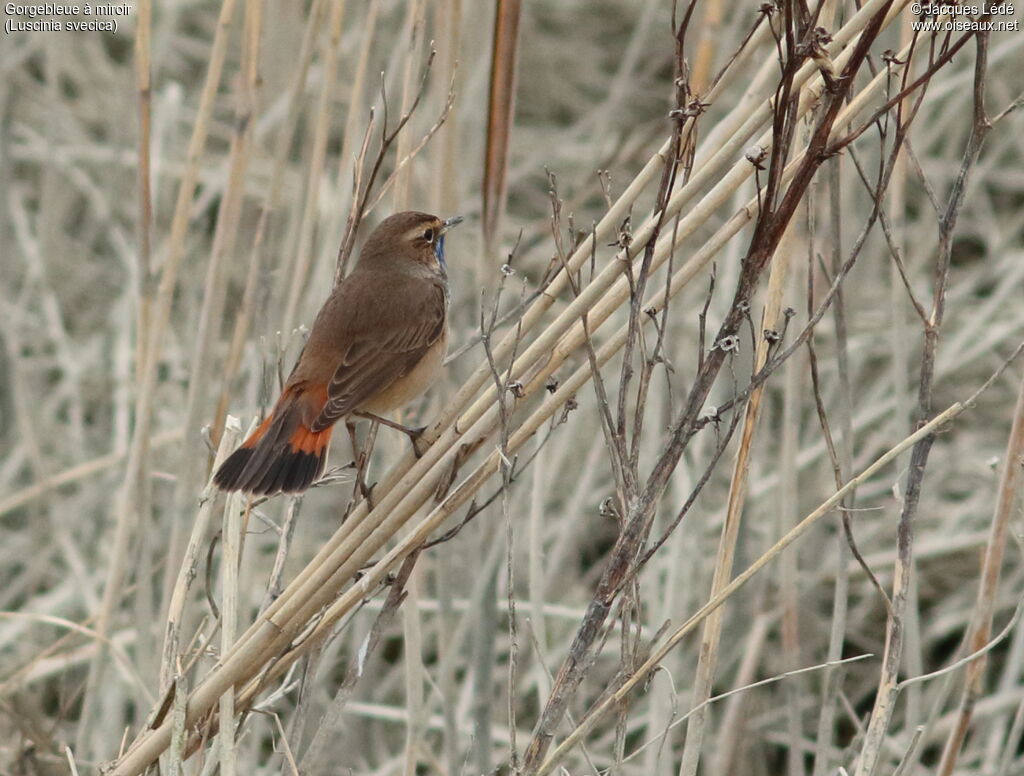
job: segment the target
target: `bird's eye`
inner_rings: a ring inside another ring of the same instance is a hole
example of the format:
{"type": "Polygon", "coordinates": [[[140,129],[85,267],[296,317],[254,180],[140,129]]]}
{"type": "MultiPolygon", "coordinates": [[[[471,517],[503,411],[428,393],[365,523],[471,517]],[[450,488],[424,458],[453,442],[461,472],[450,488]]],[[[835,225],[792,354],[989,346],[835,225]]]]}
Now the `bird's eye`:
{"type": "Polygon", "coordinates": [[[433,242],[435,236],[435,232],[433,228],[429,228],[424,231],[423,235],[423,239],[429,242],[433,242]]]}

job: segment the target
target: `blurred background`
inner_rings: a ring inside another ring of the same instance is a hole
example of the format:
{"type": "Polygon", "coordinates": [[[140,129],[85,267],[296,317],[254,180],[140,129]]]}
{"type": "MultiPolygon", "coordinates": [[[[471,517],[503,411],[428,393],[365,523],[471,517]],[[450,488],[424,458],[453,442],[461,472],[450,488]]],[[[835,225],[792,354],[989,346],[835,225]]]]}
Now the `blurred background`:
{"type": "MultiPolygon", "coordinates": [[[[454,355],[444,379],[403,417],[427,424],[485,357],[477,335],[501,285],[501,315],[532,297],[557,255],[555,232],[567,246],[591,229],[669,136],[674,105],[672,3],[665,0],[537,0],[523,5],[502,64],[515,67],[514,104],[488,128],[489,95],[494,88],[495,3],[454,0],[264,3],[259,30],[244,3],[227,14],[215,2],[169,2],[152,8],[148,90],[136,70],[140,8],[118,18],[118,32],[17,32],[4,36],[0,56],[0,772],[68,773],[67,745],[83,774],[114,757],[158,701],[167,606],[226,412],[248,425],[272,403],[329,288],[353,195],[353,168],[367,130],[372,161],[385,118],[392,129],[424,83],[422,100],[383,163],[355,249],[377,221],[402,208],[468,217],[447,239],[454,355]],[[151,109],[149,157],[140,159],[140,106],[151,109]],[[142,364],[157,343],[148,386],[142,364]],[[553,189],[560,204],[560,225],[552,227],[553,189]],[[139,175],[149,165],[148,201],[139,175]]],[[[305,773],[511,773],[511,747],[524,748],[618,532],[611,470],[592,386],[586,385],[561,424],[527,444],[505,505],[496,497],[456,536],[421,555],[405,602],[342,705],[338,698],[346,670],[382,607],[383,594],[366,600],[313,660],[289,676],[239,730],[240,773],[290,773],[293,754],[305,773]]],[[[835,514],[752,580],[725,608],[712,694],[776,678],[712,704],[704,730],[700,774],[819,774],[850,766],[874,700],[885,636],[886,603],[850,553],[835,514]]],[[[1018,360],[935,442],[918,513],[903,667],[906,677],[935,671],[962,657],[1023,365],[1018,360]]],[[[969,182],[955,234],[934,387],[937,411],[977,390],[1024,338],[1024,118],[1012,110],[995,123],[969,182]]],[[[814,339],[822,398],[847,478],[908,435],[913,427],[923,328],[877,225],[814,339]]],[[[801,348],[767,384],[734,567],[743,569],[836,488],[811,384],[808,351],[801,348]]],[[[930,307],[938,231],[933,197],[944,206],[971,130],[974,47],[969,44],[931,82],[884,208],[915,296],[930,307]]],[[[639,576],[628,629],[612,628],[568,715],[576,721],[667,620],[675,627],[707,601],[730,483],[733,442],[685,519],[639,576]]],[[[568,773],[680,774],[700,640],[693,636],[565,762],[568,773]]],[[[808,266],[818,299],[864,225],[872,203],[851,157],[874,179],[880,161],[878,124],[828,168],[798,216],[783,304],[795,310],[790,335],[807,323],[808,266]]],[[[675,297],[639,440],[641,469],[653,462],[697,368],[702,309],[712,332],[726,311],[750,234],[746,229],[726,245],[707,269],[675,297]]],[[[243,630],[263,604],[285,525],[293,531],[282,575],[286,583],[339,526],[352,493],[345,434],[335,434],[331,482],[310,491],[298,509],[281,496],[256,508],[240,570],[243,630]]],[[[994,648],[958,774],[1024,773],[1024,631],[1016,627],[994,648]]],[[[953,726],[962,673],[953,672],[902,692],[882,757],[891,773],[923,726],[908,773],[930,773],[953,726]]],[[[858,489],[851,514],[859,550],[885,590],[890,589],[907,456],[858,489]]],[[[702,96],[758,20],[758,3],[697,2],[685,49],[692,91],[702,96]]],[[[1024,33],[991,36],[986,101],[993,116],[1020,99],[1024,33]]],[[[660,536],[705,470],[722,430],[712,424],[690,445],[667,490],[652,533],[660,536]]],[[[698,161],[719,120],[737,105],[775,46],[763,38],[696,124],[698,161]]],[[[209,626],[220,552],[207,536],[186,611],[182,641],[209,626]]],[[[1024,588],[1018,500],[996,600],[994,634],[1008,624],[1024,588]]],[[[681,262],[756,193],[752,178],[678,249],[681,262]]],[[[710,399],[725,402],[750,376],[750,344],[747,340],[710,399]]],[[[404,437],[382,428],[371,461],[371,482],[408,448],[404,437]]],[[[908,12],[872,47],[873,68],[910,38],[908,12]]],[[[656,180],[631,208],[634,227],[650,214],[656,180]]],[[[600,241],[593,257],[598,269],[615,260],[615,239],[600,241]]],[[[833,2],[835,30],[856,8],[833,2]]],[[[478,507],[501,489],[494,477],[480,490],[478,507]]],[[[580,351],[556,374],[562,378],[587,360],[580,351]]],[[[604,371],[614,387],[621,364],[615,358],[604,371]]],[[[198,666],[214,665],[212,646],[198,666]]]]}

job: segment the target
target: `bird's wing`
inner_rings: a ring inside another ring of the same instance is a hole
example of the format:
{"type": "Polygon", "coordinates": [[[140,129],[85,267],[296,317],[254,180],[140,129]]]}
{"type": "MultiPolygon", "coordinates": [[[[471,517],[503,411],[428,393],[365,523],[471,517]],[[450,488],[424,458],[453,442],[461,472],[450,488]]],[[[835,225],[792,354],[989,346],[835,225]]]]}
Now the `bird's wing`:
{"type": "Polygon", "coordinates": [[[314,432],[326,428],[357,409],[413,369],[444,332],[446,309],[445,293],[441,282],[419,282],[392,284],[384,299],[368,293],[363,299],[354,293],[348,301],[353,314],[347,315],[349,323],[341,359],[328,385],[327,401],[310,428],[314,432]]]}

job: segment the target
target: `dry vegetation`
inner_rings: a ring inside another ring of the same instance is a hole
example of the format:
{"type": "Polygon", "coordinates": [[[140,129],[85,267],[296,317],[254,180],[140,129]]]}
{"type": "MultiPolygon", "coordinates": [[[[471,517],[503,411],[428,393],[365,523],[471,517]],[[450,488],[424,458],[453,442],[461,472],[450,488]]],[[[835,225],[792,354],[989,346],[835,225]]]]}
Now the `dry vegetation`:
{"type": "Polygon", "coordinates": [[[453,0],[137,3],[117,33],[16,33],[0,49],[0,413],[0,773],[90,772],[187,774],[814,774],[1024,774],[1024,656],[1021,482],[1024,443],[1024,211],[1023,32],[914,34],[906,1],[749,3],[613,0],[476,3],[453,0]],[[334,276],[373,222],[406,207],[468,218],[448,239],[454,347],[446,379],[405,416],[431,423],[429,451],[417,460],[400,434],[370,428],[372,505],[354,496],[349,445],[339,433],[327,478],[303,498],[227,499],[204,486],[212,464],[268,406],[334,276]]]}

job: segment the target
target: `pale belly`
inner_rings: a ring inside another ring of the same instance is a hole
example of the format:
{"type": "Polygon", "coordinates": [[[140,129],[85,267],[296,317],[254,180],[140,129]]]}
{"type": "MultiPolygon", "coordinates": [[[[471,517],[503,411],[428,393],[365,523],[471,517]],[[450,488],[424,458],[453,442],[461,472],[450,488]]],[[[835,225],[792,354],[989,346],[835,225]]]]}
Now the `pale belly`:
{"type": "Polygon", "coordinates": [[[361,411],[379,415],[403,406],[419,396],[433,384],[440,374],[447,350],[448,332],[446,327],[444,333],[410,372],[398,379],[359,408],[361,411]]]}

